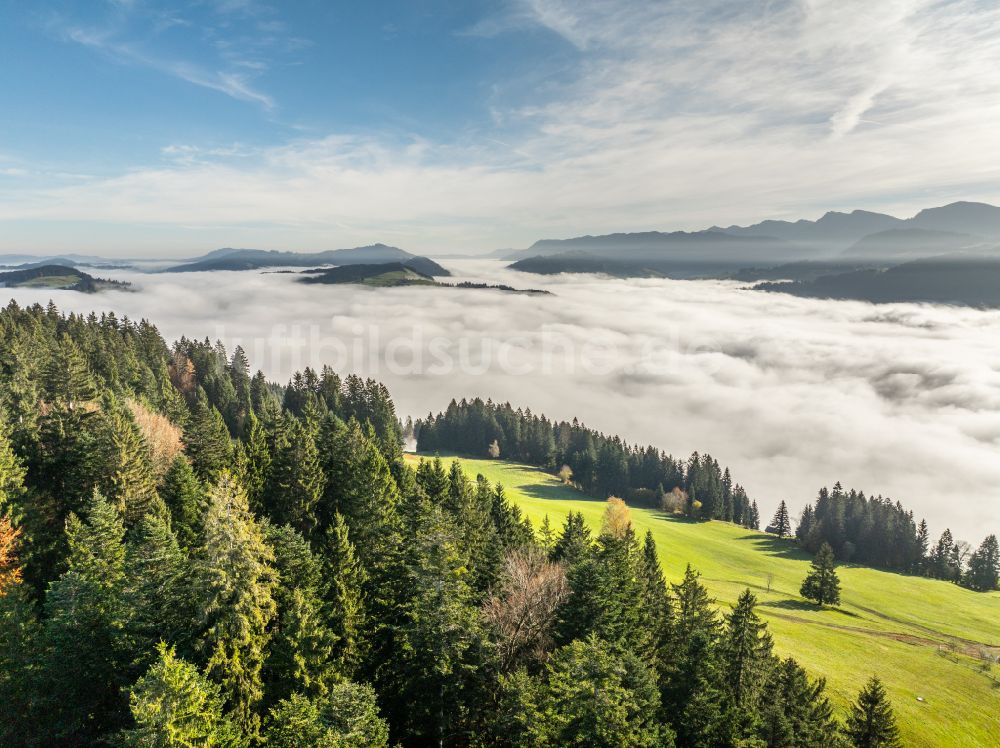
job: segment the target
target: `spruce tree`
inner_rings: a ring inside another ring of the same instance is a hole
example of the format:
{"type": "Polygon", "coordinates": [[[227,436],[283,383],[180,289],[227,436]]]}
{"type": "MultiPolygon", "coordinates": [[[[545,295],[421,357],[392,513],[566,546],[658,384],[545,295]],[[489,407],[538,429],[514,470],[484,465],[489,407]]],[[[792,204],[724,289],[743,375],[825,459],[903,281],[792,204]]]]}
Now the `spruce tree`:
{"type": "Polygon", "coordinates": [[[885,690],[879,678],[873,675],[862,689],[848,716],[845,733],[854,748],[900,748],[902,745],[892,708],[885,690]]]}
{"type": "Polygon", "coordinates": [[[962,582],[967,586],[978,591],[990,591],[998,588],[998,579],[1000,579],[1000,548],[996,535],[990,534],[982,543],[976,551],[972,553],[969,559],[968,570],[962,582]]]}
{"type": "Polygon", "coordinates": [[[171,526],[181,546],[187,549],[192,549],[201,543],[205,514],[207,507],[207,492],[196,476],[187,457],[179,454],[173,462],[164,477],[160,493],[171,517],[171,526]]]}
{"type": "Polygon", "coordinates": [[[761,705],[761,722],[758,734],[768,746],[776,748],[830,748],[842,745],[838,722],[833,716],[833,707],[824,695],[825,685],[824,680],[810,681],[805,672],[791,657],[774,666],[766,687],[766,693],[761,705]]]}
{"type": "Polygon", "coordinates": [[[517,746],[578,746],[582,748],[663,748],[673,745],[673,731],[659,720],[660,700],[655,677],[641,660],[630,652],[616,650],[592,634],[585,639],[575,641],[556,651],[540,676],[530,677],[523,671],[502,679],[505,698],[506,725],[510,729],[502,737],[517,746]]]}
{"type": "Polygon", "coordinates": [[[786,502],[782,500],[772,520],[770,529],[781,538],[787,537],[791,535],[791,525],[786,502]]]}
{"type": "Polygon", "coordinates": [[[238,724],[251,736],[257,733],[259,719],[255,709],[263,696],[262,669],[268,642],[268,632],[275,613],[273,592],[277,577],[271,565],[275,555],[265,541],[260,527],[249,510],[243,489],[228,472],[222,471],[210,493],[205,522],[203,546],[198,550],[197,575],[201,616],[204,633],[199,644],[207,659],[206,674],[221,685],[228,704],[238,724]]]}
{"type": "Polygon", "coordinates": [[[24,484],[25,470],[19,459],[15,454],[9,438],[9,430],[3,416],[2,410],[0,410],[0,515],[10,515],[20,511],[20,506],[24,491],[24,484]]]}
{"type": "Polygon", "coordinates": [[[326,696],[311,699],[296,693],[272,709],[267,720],[266,743],[270,748],[385,748],[389,745],[389,729],[385,721],[380,717],[375,692],[370,686],[344,682],[335,685],[326,696]]]}
{"type": "Polygon", "coordinates": [[[697,634],[703,634],[709,642],[713,641],[718,632],[719,622],[714,607],[714,601],[699,580],[700,575],[688,563],[682,582],[672,585],[673,598],[676,602],[676,614],[674,618],[674,639],[679,645],[697,634]]]}
{"type": "Polygon", "coordinates": [[[191,564],[165,519],[155,514],[144,518],[134,532],[126,551],[127,599],[131,613],[130,630],[134,647],[141,651],[140,662],[152,652],[152,643],[163,641],[180,646],[184,654],[193,654],[193,637],[198,614],[191,588],[191,564]]]}
{"type": "Polygon", "coordinates": [[[399,650],[403,656],[397,665],[400,684],[400,703],[407,706],[402,714],[409,734],[417,740],[442,744],[448,736],[460,735],[466,727],[462,719],[474,697],[473,678],[478,669],[478,658],[482,634],[479,615],[472,592],[466,581],[467,572],[455,532],[439,506],[429,506],[415,541],[415,560],[410,570],[408,588],[411,594],[405,620],[399,632],[399,650]]]}
{"type": "Polygon", "coordinates": [[[363,596],[364,574],[357,560],[354,547],[349,538],[349,531],[341,515],[336,514],[332,525],[328,528],[320,553],[323,564],[323,574],[328,583],[325,601],[325,609],[331,629],[336,638],[335,655],[338,671],[348,678],[353,677],[365,656],[365,609],[363,596]]]}
{"type": "Polygon", "coordinates": [[[197,398],[189,422],[185,425],[183,437],[186,451],[199,478],[206,481],[214,481],[220,471],[228,467],[232,461],[233,449],[231,437],[221,414],[209,402],[203,390],[199,389],[197,398]]]}
{"type": "Polygon", "coordinates": [[[824,542],[812,562],[810,571],[801,585],[800,594],[807,599],[812,600],[821,606],[828,605],[837,605],[840,601],[840,584],[835,568],[835,559],[832,549],[829,544],[824,542]]]}
{"type": "Polygon", "coordinates": [[[332,685],[339,678],[334,658],[335,637],[326,624],[322,614],[319,600],[300,588],[293,588],[287,596],[287,602],[281,607],[276,628],[272,633],[272,643],[265,670],[265,676],[268,682],[268,700],[280,700],[296,693],[313,696],[321,696],[327,693],[332,685]]]}
{"type": "Polygon", "coordinates": [[[127,584],[123,522],[119,512],[96,491],[87,510],[85,522],[71,514],[66,526],[68,545],[67,571],[50,586],[46,599],[44,674],[47,700],[46,740],[52,744],[87,743],[122,723],[124,708],[120,690],[130,682],[129,663],[133,655],[127,637],[130,615],[126,597],[127,584]]]}
{"type": "Polygon", "coordinates": [[[772,641],[765,624],[755,612],[756,597],[747,589],[740,596],[736,605],[728,616],[719,643],[722,678],[735,710],[736,722],[733,727],[737,735],[743,737],[749,735],[754,725],[754,720],[771,664],[772,641]]]}
{"type": "Polygon", "coordinates": [[[115,504],[125,520],[126,528],[134,527],[148,514],[165,515],[165,508],[158,494],[146,444],[128,409],[116,400],[108,397],[104,404],[102,443],[104,454],[102,458],[106,471],[102,487],[108,500],[115,504]]]}
{"type": "Polygon", "coordinates": [[[225,716],[220,687],[203,676],[195,666],[177,657],[173,648],[161,642],[157,649],[157,659],[131,689],[130,706],[135,727],[119,732],[114,743],[127,748],[187,748],[191,746],[202,746],[206,748],[241,748],[249,744],[235,724],[225,716]]]}
{"type": "Polygon", "coordinates": [[[316,444],[317,433],[310,423],[303,423],[290,416],[286,416],[289,422],[284,430],[282,441],[278,444],[271,464],[264,494],[263,503],[270,517],[279,524],[288,524],[308,538],[312,538],[319,521],[317,509],[324,492],[326,479],[320,465],[319,455],[316,444]]]}

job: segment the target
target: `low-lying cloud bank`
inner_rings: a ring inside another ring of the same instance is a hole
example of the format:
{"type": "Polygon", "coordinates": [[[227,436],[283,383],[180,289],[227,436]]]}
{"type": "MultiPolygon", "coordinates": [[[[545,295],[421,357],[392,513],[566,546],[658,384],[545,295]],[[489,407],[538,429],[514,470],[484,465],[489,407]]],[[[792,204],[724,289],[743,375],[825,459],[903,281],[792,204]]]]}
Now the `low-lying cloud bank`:
{"type": "Polygon", "coordinates": [[[109,310],[154,321],[169,341],[184,335],[243,345],[254,365],[280,381],[302,366],[324,364],[378,378],[390,387],[401,414],[421,415],[444,408],[452,397],[490,397],[562,419],[576,416],[593,427],[685,456],[695,449],[711,452],[769,513],[784,498],[797,512],[819,487],[835,481],[900,500],[929,522],[934,536],[948,526],[960,537],[977,543],[1000,525],[1000,312],[905,304],[875,306],[865,303],[812,300],[744,290],[734,283],[657,280],[614,280],[589,276],[539,277],[512,272],[491,261],[446,262],[461,280],[484,280],[552,290],[552,296],[527,296],[480,290],[304,286],[289,275],[266,273],[194,273],[183,276],[113,273],[136,284],[139,293],[84,294],[6,289],[21,304],[52,299],[65,311],[109,310]]]}

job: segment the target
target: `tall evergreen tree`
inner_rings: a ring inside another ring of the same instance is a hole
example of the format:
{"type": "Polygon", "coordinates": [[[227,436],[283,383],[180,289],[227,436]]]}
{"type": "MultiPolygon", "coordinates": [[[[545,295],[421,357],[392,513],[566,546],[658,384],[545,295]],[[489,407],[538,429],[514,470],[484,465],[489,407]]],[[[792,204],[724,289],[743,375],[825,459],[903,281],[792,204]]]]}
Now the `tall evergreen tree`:
{"type": "Polygon", "coordinates": [[[308,421],[304,423],[291,416],[285,416],[289,421],[283,431],[283,438],[277,445],[265,490],[264,505],[272,519],[280,524],[289,524],[305,536],[311,538],[319,522],[317,508],[324,491],[326,479],[321,468],[316,442],[318,434],[314,425],[308,421]]]}
{"type": "Polygon", "coordinates": [[[756,597],[747,589],[740,596],[736,605],[728,616],[720,641],[721,675],[734,709],[733,731],[741,740],[755,732],[759,704],[771,665],[772,641],[764,623],[755,612],[756,597]]]}
{"type": "Polygon", "coordinates": [[[107,398],[104,405],[102,444],[105,451],[103,462],[107,466],[102,488],[107,499],[114,503],[125,519],[126,527],[134,527],[148,514],[165,515],[165,509],[156,489],[156,481],[150,464],[148,450],[144,440],[127,408],[112,398],[107,398]]]}
{"type": "Polygon", "coordinates": [[[207,748],[241,748],[248,743],[234,723],[225,716],[220,687],[203,676],[195,666],[177,657],[174,649],[161,643],[157,650],[158,657],[149,669],[131,688],[130,705],[135,727],[119,732],[115,744],[128,748],[188,748],[192,746],[207,748]]]}
{"type": "Polygon", "coordinates": [[[363,595],[364,574],[357,560],[354,546],[350,540],[347,526],[339,512],[327,532],[321,550],[324,577],[328,582],[325,604],[325,608],[332,631],[336,637],[335,656],[338,671],[348,678],[353,677],[365,656],[365,611],[363,595]]]}
{"type": "Polygon", "coordinates": [[[793,659],[788,658],[775,666],[772,670],[761,707],[761,723],[758,734],[769,748],[835,748],[842,745],[839,724],[833,716],[833,707],[824,695],[825,683],[822,679],[814,682],[810,681],[805,672],[793,659]]]}
{"type": "Polygon", "coordinates": [[[976,551],[972,553],[969,559],[968,570],[963,580],[965,585],[975,590],[982,591],[997,590],[1000,579],[1000,548],[996,535],[990,534],[982,543],[976,551]]]}
{"type": "Polygon", "coordinates": [[[577,640],[558,650],[546,666],[544,673],[533,678],[523,671],[502,680],[506,696],[507,725],[512,733],[503,736],[515,746],[578,746],[582,748],[667,748],[673,745],[673,732],[658,720],[660,701],[655,678],[638,657],[627,651],[619,651],[592,635],[583,640],[577,640]]]}
{"type": "Polygon", "coordinates": [[[801,585],[800,593],[804,597],[814,601],[820,605],[837,605],[840,601],[840,585],[838,576],[835,569],[835,561],[832,549],[828,543],[823,543],[812,562],[810,571],[801,585]]]}
{"type": "Polygon", "coordinates": [[[380,717],[375,693],[370,686],[346,682],[335,685],[324,697],[310,699],[298,694],[294,694],[271,710],[267,723],[266,744],[272,748],[386,748],[389,744],[389,729],[385,721],[380,717]]]}
{"type": "Polygon", "coordinates": [[[205,516],[207,509],[207,492],[195,474],[188,459],[183,455],[177,455],[164,477],[160,493],[169,512],[171,520],[171,526],[181,546],[187,549],[192,549],[201,543],[205,516]]]}
{"type": "Polygon", "coordinates": [[[787,537],[791,536],[791,524],[786,503],[783,499],[779,505],[771,522],[770,529],[781,538],[787,537]]]}
{"type": "Polygon", "coordinates": [[[256,734],[260,719],[255,710],[264,693],[261,674],[268,641],[268,631],[275,612],[273,592],[277,577],[271,565],[275,555],[265,541],[260,527],[249,510],[243,489],[228,472],[223,471],[210,492],[204,531],[204,542],[198,553],[197,567],[201,614],[204,630],[201,646],[207,658],[206,674],[220,685],[237,722],[250,735],[256,734]]]}
{"type": "Polygon", "coordinates": [[[872,676],[860,692],[857,701],[852,705],[844,732],[854,748],[900,748],[902,744],[891,705],[883,685],[877,676],[872,676]]]}
{"type": "Polygon", "coordinates": [[[208,400],[203,390],[199,389],[197,398],[189,421],[184,428],[184,441],[186,451],[199,478],[206,481],[214,481],[220,471],[228,467],[232,461],[233,449],[231,437],[221,414],[208,400]]]}
{"type": "Polygon", "coordinates": [[[473,677],[477,671],[481,640],[480,620],[471,590],[466,581],[467,573],[454,531],[439,506],[429,506],[416,539],[416,554],[409,578],[411,597],[405,621],[400,632],[400,650],[402,654],[399,670],[401,703],[408,705],[402,715],[409,734],[419,740],[443,745],[464,742],[460,737],[468,727],[469,711],[474,701],[473,677]]]}
{"type": "Polygon", "coordinates": [[[72,745],[86,743],[122,723],[124,708],[120,690],[129,683],[131,652],[127,638],[130,614],[126,601],[127,582],[125,560],[124,528],[121,516],[111,504],[95,491],[84,521],[71,514],[66,529],[69,551],[66,572],[50,586],[46,599],[44,675],[48,717],[46,721],[47,741],[50,745],[72,745]]]}

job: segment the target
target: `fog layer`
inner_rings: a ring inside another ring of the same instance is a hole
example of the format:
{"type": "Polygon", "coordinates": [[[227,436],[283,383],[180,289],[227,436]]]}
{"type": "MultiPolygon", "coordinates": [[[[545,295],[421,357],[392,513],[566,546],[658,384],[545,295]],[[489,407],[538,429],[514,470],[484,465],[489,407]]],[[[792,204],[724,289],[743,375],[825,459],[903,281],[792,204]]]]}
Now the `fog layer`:
{"type": "Polygon", "coordinates": [[[108,311],[151,319],[169,342],[180,336],[221,339],[229,349],[243,344],[254,367],[283,382],[298,367],[328,363],[342,373],[355,372],[380,379],[390,387],[400,414],[418,416],[443,409],[451,398],[481,396],[514,403],[562,420],[577,417],[594,428],[685,456],[695,449],[715,455],[769,515],[782,498],[797,512],[819,487],[835,482],[898,499],[930,522],[933,535],[949,526],[960,537],[976,542],[1000,527],[1000,312],[909,304],[879,305],[804,299],[744,290],[739,284],[712,281],[618,280],[588,276],[544,277],[514,273],[491,261],[446,261],[458,278],[548,289],[553,295],[533,296],[478,290],[302,285],[292,275],[256,272],[167,275],[113,274],[136,283],[138,293],[108,292],[94,297],[70,292],[4,289],[20,303],[55,301],[64,311],[108,311]]]}

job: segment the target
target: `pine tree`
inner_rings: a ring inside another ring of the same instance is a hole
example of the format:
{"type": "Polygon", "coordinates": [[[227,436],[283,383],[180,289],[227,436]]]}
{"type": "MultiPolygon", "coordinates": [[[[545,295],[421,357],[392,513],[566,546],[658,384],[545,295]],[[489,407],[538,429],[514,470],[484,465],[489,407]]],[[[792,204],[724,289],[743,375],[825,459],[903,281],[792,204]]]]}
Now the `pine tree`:
{"type": "Polygon", "coordinates": [[[641,591],[640,620],[639,628],[646,636],[644,646],[647,662],[654,663],[661,678],[665,677],[669,658],[669,649],[672,636],[673,618],[673,609],[667,586],[659,561],[656,545],[651,531],[647,529],[638,566],[638,581],[641,591]]]}
{"type": "Polygon", "coordinates": [[[181,546],[189,550],[200,544],[203,532],[205,513],[207,509],[207,493],[195,474],[188,459],[183,455],[178,455],[165,475],[160,492],[170,514],[172,528],[181,546]]]}
{"type": "Polygon", "coordinates": [[[892,708],[880,679],[876,676],[872,676],[859,694],[857,702],[853,704],[846,724],[845,733],[855,748],[898,748],[902,746],[892,708]]]}
{"type": "Polygon", "coordinates": [[[281,608],[276,629],[272,633],[272,644],[265,671],[268,682],[269,699],[276,700],[286,698],[293,693],[322,697],[339,677],[334,657],[336,639],[323,618],[319,600],[300,588],[293,588],[287,596],[287,601],[281,608]]]}
{"type": "Polygon", "coordinates": [[[782,499],[771,522],[770,530],[777,534],[780,539],[791,535],[791,525],[786,502],[782,499]]]}
{"type": "Polygon", "coordinates": [[[261,674],[267,646],[269,626],[275,614],[273,594],[276,576],[271,566],[275,556],[264,540],[263,533],[248,508],[245,493],[228,472],[222,471],[211,491],[205,522],[203,546],[199,549],[197,567],[201,615],[204,627],[201,647],[207,656],[206,674],[220,685],[237,722],[249,735],[256,734],[260,722],[255,710],[264,693],[261,674]]]}
{"type": "Polygon", "coordinates": [[[812,562],[810,571],[801,585],[800,594],[807,599],[812,600],[821,605],[837,605],[840,601],[840,585],[838,576],[835,569],[835,561],[833,551],[829,544],[824,542],[812,562]]]}
{"type": "Polygon", "coordinates": [[[758,734],[770,748],[831,748],[842,745],[838,723],[833,716],[833,707],[824,695],[825,683],[822,679],[811,683],[802,667],[789,657],[773,668],[766,689],[766,695],[761,706],[761,725],[758,734]]]}
{"type": "Polygon", "coordinates": [[[197,399],[189,422],[184,429],[184,441],[186,451],[199,478],[206,481],[215,480],[219,472],[231,464],[233,453],[233,447],[229,432],[221,415],[209,402],[203,390],[199,389],[197,399]]]}
{"type": "Polygon", "coordinates": [[[760,516],[756,501],[751,502],[749,517],[747,525],[749,529],[759,530],[760,526],[760,516]]]}
{"type": "Polygon", "coordinates": [[[0,410],[0,515],[5,514],[9,515],[20,509],[20,505],[24,490],[24,484],[25,470],[15,453],[9,439],[9,430],[0,410]]]}
{"type": "Polygon", "coordinates": [[[968,569],[963,581],[966,586],[979,591],[988,591],[997,589],[1000,578],[1000,549],[996,535],[990,534],[982,543],[976,551],[970,555],[968,569]]]}
{"type": "Polygon", "coordinates": [[[756,597],[747,589],[740,596],[736,605],[728,617],[720,640],[719,649],[721,660],[722,677],[734,706],[738,724],[733,727],[739,735],[749,735],[771,663],[772,641],[765,624],[755,612],[756,597]]]}
{"type": "Polygon", "coordinates": [[[333,525],[328,528],[321,551],[324,578],[328,581],[325,610],[333,633],[336,637],[335,656],[338,671],[348,678],[353,677],[364,657],[365,611],[363,597],[364,574],[356,558],[355,549],[349,538],[349,531],[341,515],[335,514],[333,525]]]}
{"type": "Polygon", "coordinates": [[[673,735],[669,727],[659,722],[660,700],[655,678],[641,660],[630,652],[616,650],[592,634],[587,639],[575,641],[556,651],[542,674],[533,678],[523,671],[502,679],[509,732],[504,738],[519,746],[578,746],[582,748],[663,748],[673,745],[673,735]]]}
{"type": "Polygon", "coordinates": [[[402,661],[398,664],[401,704],[407,704],[404,714],[408,734],[419,740],[439,743],[463,730],[462,716],[475,696],[472,679],[478,668],[477,656],[481,639],[480,620],[471,590],[466,581],[467,571],[454,533],[440,507],[431,506],[422,520],[415,543],[415,560],[410,570],[409,585],[411,596],[404,622],[399,632],[402,661]]]}
{"type": "Polygon", "coordinates": [[[134,527],[148,514],[165,515],[165,509],[156,489],[156,482],[149,460],[148,449],[129,411],[115,400],[108,397],[105,402],[105,416],[103,420],[103,447],[105,452],[102,460],[107,470],[103,483],[104,494],[118,509],[125,519],[126,527],[134,527]]]}
{"type": "Polygon", "coordinates": [[[582,513],[576,513],[570,512],[567,516],[561,533],[556,542],[551,554],[552,560],[563,561],[572,566],[590,553],[592,543],[591,532],[584,520],[582,513]]]}
{"type": "Polygon", "coordinates": [[[673,597],[676,602],[676,614],[674,618],[674,638],[679,646],[696,634],[703,634],[709,642],[713,642],[718,630],[719,622],[713,606],[714,601],[699,580],[699,575],[688,563],[681,583],[672,585],[673,597]]]}
{"type": "Polygon", "coordinates": [[[249,417],[248,434],[244,448],[244,463],[240,478],[246,489],[249,506],[257,513],[263,513],[264,509],[263,503],[265,490],[270,472],[272,462],[272,458],[265,428],[261,422],[252,411],[249,417]]]}
{"type": "Polygon", "coordinates": [[[140,660],[150,654],[153,642],[164,641],[180,646],[185,653],[191,653],[193,646],[192,634],[195,627],[197,612],[191,589],[191,565],[166,521],[162,517],[151,515],[142,520],[126,550],[127,600],[131,612],[130,631],[134,647],[142,652],[140,660]]]}
{"type": "Polygon", "coordinates": [[[47,739],[51,744],[86,743],[120,724],[124,707],[119,690],[130,681],[128,663],[132,656],[127,640],[130,612],[126,603],[127,582],[125,560],[124,527],[118,511],[96,491],[89,505],[85,522],[71,514],[66,527],[69,550],[66,572],[50,586],[46,599],[44,674],[47,699],[47,739]]]}
{"type": "Polygon", "coordinates": [[[319,455],[316,444],[317,433],[312,425],[287,416],[289,423],[285,428],[282,441],[278,444],[271,464],[263,502],[268,513],[274,521],[280,524],[289,524],[305,536],[311,538],[319,522],[317,507],[323,495],[326,479],[320,465],[319,455]]]}
{"type": "Polygon", "coordinates": [[[915,554],[916,556],[913,567],[914,572],[922,574],[926,574],[929,561],[928,555],[929,549],[929,532],[926,520],[921,520],[916,540],[915,554]]]}
{"type": "Polygon", "coordinates": [[[267,722],[266,743],[270,748],[370,748],[387,748],[389,741],[388,725],[379,715],[375,692],[370,686],[346,682],[334,685],[330,693],[320,698],[310,699],[296,693],[272,709],[267,722]]]}
{"type": "Polygon", "coordinates": [[[237,728],[224,714],[220,687],[203,676],[195,666],[177,657],[173,648],[161,643],[158,647],[156,661],[131,689],[130,705],[135,727],[119,733],[115,744],[130,748],[187,748],[191,746],[201,746],[205,748],[240,748],[248,743],[237,728]]]}

